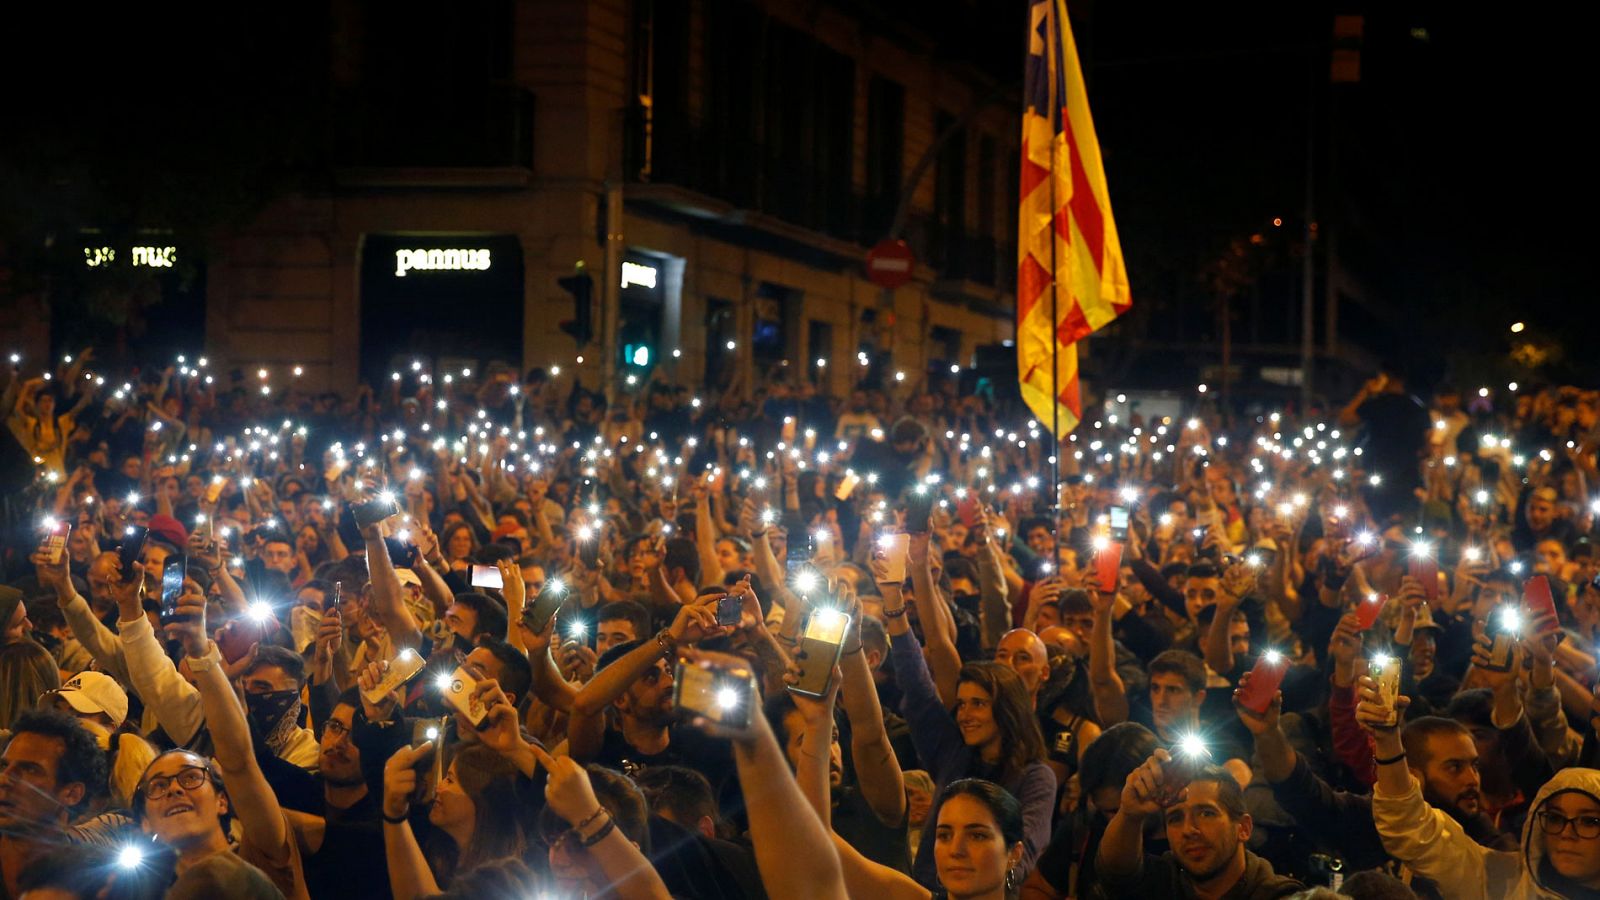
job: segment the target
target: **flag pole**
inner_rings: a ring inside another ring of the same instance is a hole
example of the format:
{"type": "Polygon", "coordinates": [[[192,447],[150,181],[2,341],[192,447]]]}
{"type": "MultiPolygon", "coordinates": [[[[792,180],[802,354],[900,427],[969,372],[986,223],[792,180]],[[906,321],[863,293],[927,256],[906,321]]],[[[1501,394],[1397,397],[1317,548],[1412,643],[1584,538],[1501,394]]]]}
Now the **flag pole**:
{"type": "MultiPolygon", "coordinates": [[[[1061,516],[1059,467],[1062,448],[1060,441],[1060,405],[1059,372],[1060,326],[1058,311],[1059,284],[1059,270],[1057,264],[1057,243],[1053,229],[1050,237],[1051,257],[1051,358],[1052,438],[1050,507],[1052,516],[1052,558],[1049,563],[1052,574],[1060,562],[1061,516]]],[[[1056,59],[1056,70],[1066,62],[1059,56],[1064,23],[1058,20],[1063,7],[1053,2],[1050,17],[1058,19],[1050,41],[1050,52],[1056,59]]],[[[1051,213],[1059,209],[1056,193],[1056,177],[1050,177],[1051,213]]],[[[1066,97],[1058,97],[1051,113],[1060,115],[1066,97]]],[[[1061,83],[1052,75],[1052,82],[1061,83]]]]}

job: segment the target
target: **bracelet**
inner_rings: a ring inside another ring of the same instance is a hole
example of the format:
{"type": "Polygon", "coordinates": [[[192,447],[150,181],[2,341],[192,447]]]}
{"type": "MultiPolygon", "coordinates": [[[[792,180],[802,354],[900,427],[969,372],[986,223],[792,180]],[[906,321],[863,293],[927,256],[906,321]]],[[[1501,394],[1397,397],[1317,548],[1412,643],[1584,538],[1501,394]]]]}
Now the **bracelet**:
{"type": "Polygon", "coordinates": [[[899,609],[893,610],[884,609],[883,614],[884,618],[899,618],[905,616],[907,612],[907,607],[903,605],[899,609]]]}
{"type": "Polygon", "coordinates": [[[616,824],[614,819],[608,817],[604,826],[597,831],[594,835],[580,840],[580,846],[584,848],[588,848],[593,846],[598,843],[612,833],[616,828],[616,824]]]}
{"type": "Polygon", "coordinates": [[[398,817],[391,817],[386,813],[380,812],[381,816],[384,822],[395,825],[406,824],[409,820],[408,815],[402,815],[398,817]]]}
{"type": "Polygon", "coordinates": [[[655,639],[658,645],[659,652],[662,654],[663,658],[672,659],[676,653],[676,642],[671,636],[669,630],[664,628],[656,634],[655,639]]]}
{"type": "Polygon", "coordinates": [[[580,822],[573,826],[574,830],[581,831],[589,826],[593,821],[606,812],[604,806],[598,806],[594,813],[591,814],[580,822]]]}
{"type": "Polygon", "coordinates": [[[1392,757],[1385,759],[1374,759],[1376,765],[1381,766],[1388,765],[1402,761],[1406,759],[1406,754],[1404,751],[1392,757]]]}

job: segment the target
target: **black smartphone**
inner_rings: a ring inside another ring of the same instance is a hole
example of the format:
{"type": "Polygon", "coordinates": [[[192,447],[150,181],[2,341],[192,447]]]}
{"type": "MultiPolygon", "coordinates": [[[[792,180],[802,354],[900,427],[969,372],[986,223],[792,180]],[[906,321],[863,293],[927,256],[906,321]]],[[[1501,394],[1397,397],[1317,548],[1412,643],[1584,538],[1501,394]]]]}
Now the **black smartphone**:
{"type": "Polygon", "coordinates": [[[788,687],[791,692],[814,697],[824,696],[828,690],[832,673],[840,657],[843,639],[851,620],[849,615],[831,607],[816,607],[808,618],[803,632],[798,656],[799,677],[797,683],[788,687]]]}
{"type": "Polygon", "coordinates": [[[932,490],[925,484],[920,484],[913,489],[907,502],[905,529],[907,533],[924,533],[929,531],[934,495],[932,490]]]}
{"type": "Polygon", "coordinates": [[[162,574],[159,616],[162,625],[169,624],[183,620],[178,616],[177,609],[187,571],[187,556],[179,554],[168,558],[162,574]]]}
{"type": "Polygon", "coordinates": [[[734,627],[740,624],[742,613],[742,601],[740,595],[723,595],[718,601],[716,606],[715,621],[717,625],[722,626],[734,627]]]}
{"type": "Polygon", "coordinates": [[[397,501],[392,495],[388,496],[381,495],[373,499],[352,507],[352,516],[358,529],[364,529],[391,516],[398,514],[399,510],[397,501]]]}
{"type": "Polygon", "coordinates": [[[548,581],[532,603],[526,604],[522,611],[522,622],[532,633],[539,634],[547,628],[551,620],[561,608],[569,595],[565,587],[552,579],[548,581]]]}
{"type": "Polygon", "coordinates": [[[343,598],[342,597],[342,581],[335,581],[333,584],[333,590],[331,596],[327,598],[325,605],[325,609],[334,610],[338,610],[342,609],[343,598]]]}
{"type": "Polygon", "coordinates": [[[119,560],[124,577],[128,577],[133,564],[140,561],[148,530],[145,526],[133,525],[128,525],[119,544],[119,560]]]}
{"type": "Polygon", "coordinates": [[[599,567],[599,540],[597,534],[592,534],[589,539],[580,539],[576,541],[579,559],[586,568],[594,569],[599,567]]]}
{"type": "Polygon", "coordinates": [[[1108,511],[1109,517],[1109,536],[1112,541],[1124,543],[1128,540],[1129,520],[1129,509],[1124,506],[1119,505],[1109,507],[1108,511]]]}

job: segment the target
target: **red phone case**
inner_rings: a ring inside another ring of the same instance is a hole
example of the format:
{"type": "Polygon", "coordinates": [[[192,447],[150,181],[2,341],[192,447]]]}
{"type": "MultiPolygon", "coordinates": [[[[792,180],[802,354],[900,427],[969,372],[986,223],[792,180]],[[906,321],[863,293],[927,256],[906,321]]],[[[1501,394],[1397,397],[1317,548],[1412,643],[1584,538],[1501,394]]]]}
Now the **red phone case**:
{"type": "Polygon", "coordinates": [[[1540,574],[1531,577],[1525,582],[1523,590],[1523,604],[1530,612],[1530,616],[1534,618],[1546,615],[1557,617],[1557,612],[1547,576],[1540,574]]]}
{"type": "Polygon", "coordinates": [[[1358,623],[1361,630],[1368,630],[1376,623],[1389,599],[1387,594],[1378,594],[1376,601],[1364,598],[1358,602],[1356,610],[1358,617],[1358,623]]]}
{"type": "Polygon", "coordinates": [[[1112,593],[1117,587],[1123,548],[1122,543],[1113,541],[1108,543],[1103,549],[1096,551],[1094,560],[1096,569],[1097,586],[1102,593],[1112,593]]]}
{"type": "Polygon", "coordinates": [[[1251,671],[1248,685],[1240,691],[1239,701],[1242,706],[1257,713],[1265,713],[1269,707],[1275,694],[1280,688],[1289,667],[1289,661],[1286,657],[1278,656],[1275,662],[1269,662],[1264,652],[1257,660],[1251,671]]]}
{"type": "Polygon", "coordinates": [[[1437,562],[1430,557],[1414,557],[1409,560],[1409,574],[1420,582],[1427,600],[1431,601],[1437,600],[1438,594],[1437,562]]]}

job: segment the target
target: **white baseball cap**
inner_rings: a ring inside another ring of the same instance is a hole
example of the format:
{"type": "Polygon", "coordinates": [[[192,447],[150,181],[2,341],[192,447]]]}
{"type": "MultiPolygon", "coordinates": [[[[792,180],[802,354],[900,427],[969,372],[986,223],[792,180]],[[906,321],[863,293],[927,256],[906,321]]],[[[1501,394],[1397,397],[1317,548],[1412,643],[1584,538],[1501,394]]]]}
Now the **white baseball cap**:
{"type": "Polygon", "coordinates": [[[129,702],[127,694],[114,678],[96,671],[83,671],[71,678],[60,687],[57,693],[77,712],[90,715],[102,713],[110,717],[112,729],[119,728],[128,715],[129,702]]]}
{"type": "Polygon", "coordinates": [[[395,571],[398,578],[402,585],[408,585],[421,587],[422,583],[420,577],[410,568],[396,568],[395,571]]]}

